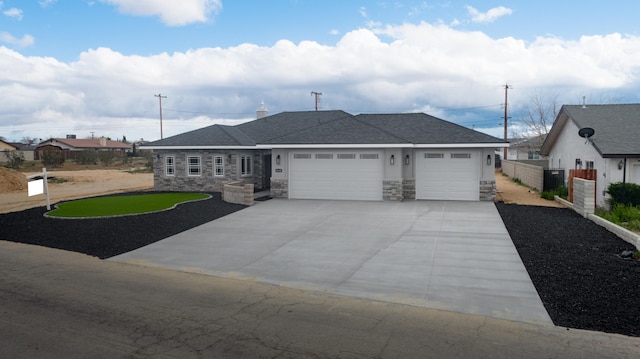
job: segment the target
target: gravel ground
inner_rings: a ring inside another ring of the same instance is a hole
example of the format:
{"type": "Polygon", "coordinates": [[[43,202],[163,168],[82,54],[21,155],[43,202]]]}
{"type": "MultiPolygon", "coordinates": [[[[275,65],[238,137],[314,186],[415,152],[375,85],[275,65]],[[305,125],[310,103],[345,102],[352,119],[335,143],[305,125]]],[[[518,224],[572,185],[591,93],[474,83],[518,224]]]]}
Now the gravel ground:
{"type": "Polygon", "coordinates": [[[496,203],[497,208],[528,272],[554,324],[559,326],[621,334],[640,337],[640,262],[621,258],[620,254],[626,250],[633,250],[634,247],[607,230],[569,209],[496,203]]]}
{"type": "MultiPolygon", "coordinates": [[[[640,336],[640,262],[622,259],[618,254],[634,248],[605,229],[567,209],[497,203],[497,208],[553,322],[559,326],[636,336],[640,336]]],[[[102,219],[69,220],[45,218],[46,209],[42,207],[0,215],[0,239],[38,245],[83,253],[103,259],[133,250],[234,212],[246,207],[223,202],[218,193],[212,193],[212,199],[182,204],[170,211],[136,216],[102,219]]]]}

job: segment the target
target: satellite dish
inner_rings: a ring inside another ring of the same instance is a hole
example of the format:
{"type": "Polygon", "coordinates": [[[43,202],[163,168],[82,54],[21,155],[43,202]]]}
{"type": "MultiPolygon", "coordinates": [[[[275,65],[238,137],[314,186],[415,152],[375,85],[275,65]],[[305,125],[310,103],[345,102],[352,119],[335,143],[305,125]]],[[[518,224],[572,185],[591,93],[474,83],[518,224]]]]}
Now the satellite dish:
{"type": "Polygon", "coordinates": [[[589,127],[584,127],[586,128],[581,128],[578,133],[580,137],[584,137],[584,138],[588,139],[594,135],[595,131],[594,129],[589,127]]]}

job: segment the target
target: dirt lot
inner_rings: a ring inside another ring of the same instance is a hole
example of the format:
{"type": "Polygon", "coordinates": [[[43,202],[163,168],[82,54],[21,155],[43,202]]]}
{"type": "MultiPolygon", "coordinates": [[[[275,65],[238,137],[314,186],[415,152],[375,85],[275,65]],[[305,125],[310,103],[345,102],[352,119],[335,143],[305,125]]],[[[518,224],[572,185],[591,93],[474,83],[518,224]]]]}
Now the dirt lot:
{"type": "MultiPolygon", "coordinates": [[[[153,173],[130,173],[124,170],[108,169],[95,170],[51,171],[50,176],[67,181],[62,183],[49,183],[49,191],[51,204],[64,200],[114,193],[149,190],[153,189],[153,173]]],[[[21,173],[0,167],[0,213],[8,213],[45,205],[45,199],[44,195],[28,197],[27,193],[26,176],[37,173],[35,172],[21,173]]],[[[512,203],[541,206],[562,207],[559,203],[542,199],[537,192],[532,192],[526,187],[517,184],[499,172],[496,172],[496,177],[498,193],[497,200],[506,203],[512,203]]]]}
{"type": "MultiPolygon", "coordinates": [[[[108,169],[100,169],[102,170],[48,171],[48,176],[52,176],[58,181],[66,181],[61,183],[49,183],[50,203],[53,204],[59,201],[100,195],[133,191],[144,191],[153,189],[153,173],[131,173],[124,170],[108,169]]],[[[26,176],[41,172],[27,172],[23,173],[1,168],[0,173],[0,213],[8,213],[46,205],[45,195],[40,195],[29,197],[27,193],[26,176]]]]}

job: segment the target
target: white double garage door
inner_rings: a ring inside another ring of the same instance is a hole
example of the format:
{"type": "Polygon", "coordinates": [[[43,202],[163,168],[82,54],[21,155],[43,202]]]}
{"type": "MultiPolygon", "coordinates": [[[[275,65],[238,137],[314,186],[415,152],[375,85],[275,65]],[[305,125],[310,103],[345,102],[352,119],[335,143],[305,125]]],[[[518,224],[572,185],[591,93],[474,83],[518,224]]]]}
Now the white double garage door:
{"type": "MultiPolygon", "coordinates": [[[[405,164],[403,159],[397,158],[391,166],[383,151],[348,150],[322,151],[301,150],[289,152],[289,198],[296,199],[366,200],[382,200],[385,166],[390,166],[389,171],[396,166],[413,166],[413,163],[405,164]]],[[[415,151],[415,164],[416,198],[427,200],[464,200],[477,201],[479,197],[479,184],[480,150],[435,150],[415,151]]]]}

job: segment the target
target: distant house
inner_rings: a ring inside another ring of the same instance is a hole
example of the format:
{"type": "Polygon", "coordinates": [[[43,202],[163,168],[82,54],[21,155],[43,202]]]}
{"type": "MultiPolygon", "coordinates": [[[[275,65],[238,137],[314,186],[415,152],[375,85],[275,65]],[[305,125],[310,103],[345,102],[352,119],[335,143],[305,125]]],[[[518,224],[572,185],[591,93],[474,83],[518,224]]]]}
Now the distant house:
{"type": "Polygon", "coordinates": [[[596,188],[596,205],[605,207],[608,196],[606,192],[610,183],[623,182],[631,182],[640,184],[640,104],[621,104],[617,105],[563,105],[541,149],[541,154],[548,156],[549,168],[560,169],[565,169],[565,181],[567,183],[570,169],[597,169],[596,188]],[[590,128],[594,130],[593,136],[589,138],[580,137],[579,131],[584,128],[590,128]]]}
{"type": "Polygon", "coordinates": [[[220,191],[226,182],[239,180],[253,185],[258,190],[270,189],[273,197],[294,199],[383,200],[399,201],[404,199],[489,201],[495,199],[494,149],[507,147],[508,143],[483,133],[422,113],[352,115],[343,111],[322,111],[284,112],[235,126],[214,125],[145,144],[140,148],[153,150],[154,166],[154,189],[165,191],[220,191]]]}
{"type": "Polygon", "coordinates": [[[8,142],[6,142],[0,139],[0,163],[4,163],[8,161],[8,157],[3,153],[6,151],[15,151],[17,150],[16,146],[8,142]]]}
{"type": "Polygon", "coordinates": [[[520,139],[513,139],[509,141],[510,145],[507,151],[507,160],[539,160],[545,157],[540,154],[540,150],[545,139],[546,135],[535,136],[535,137],[520,139]]]}
{"type": "Polygon", "coordinates": [[[121,142],[109,140],[103,137],[92,139],[78,139],[71,135],[66,138],[52,138],[42,142],[36,146],[34,157],[35,160],[41,160],[43,152],[52,150],[61,151],[64,155],[65,159],[75,159],[83,151],[87,150],[106,151],[110,151],[119,156],[124,155],[132,150],[132,146],[129,144],[121,142]]]}

